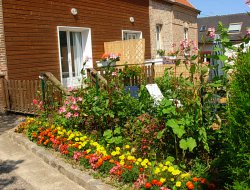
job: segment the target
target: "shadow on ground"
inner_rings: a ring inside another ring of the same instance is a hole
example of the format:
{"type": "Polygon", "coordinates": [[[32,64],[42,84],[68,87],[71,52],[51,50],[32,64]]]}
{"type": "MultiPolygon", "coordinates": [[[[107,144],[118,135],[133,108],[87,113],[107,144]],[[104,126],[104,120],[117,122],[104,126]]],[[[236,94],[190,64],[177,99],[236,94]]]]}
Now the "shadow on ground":
{"type": "MultiPolygon", "coordinates": [[[[0,159],[0,189],[3,189],[12,184],[16,182],[17,180],[16,176],[8,175],[12,172],[17,169],[19,164],[20,164],[25,160],[19,160],[15,161],[11,160],[1,161],[0,159]]],[[[21,190],[20,188],[19,190],[21,190]]]]}
{"type": "Polygon", "coordinates": [[[4,132],[9,130],[15,127],[21,122],[24,120],[25,116],[26,115],[20,115],[9,113],[5,114],[0,114],[0,135],[4,133],[4,132]]]}

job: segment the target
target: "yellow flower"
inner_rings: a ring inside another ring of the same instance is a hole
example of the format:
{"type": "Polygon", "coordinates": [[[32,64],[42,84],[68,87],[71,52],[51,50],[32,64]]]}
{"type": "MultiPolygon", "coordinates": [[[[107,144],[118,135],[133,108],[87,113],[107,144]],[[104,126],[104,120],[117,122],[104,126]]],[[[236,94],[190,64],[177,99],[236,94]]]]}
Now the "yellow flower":
{"type": "Polygon", "coordinates": [[[76,136],[75,141],[77,141],[78,143],[79,139],[78,136],[77,138],[76,136]]]}
{"type": "Polygon", "coordinates": [[[120,163],[122,165],[126,164],[125,163],[123,159],[120,163]]]}
{"type": "Polygon", "coordinates": [[[156,175],[160,173],[161,172],[160,168],[156,167],[158,168],[155,168],[154,174],[156,174],[156,175]]]}
{"type": "Polygon", "coordinates": [[[116,151],[120,151],[121,150],[120,147],[116,147],[116,151]]]}
{"type": "Polygon", "coordinates": [[[125,149],[130,149],[130,146],[129,145],[125,145],[125,149]]]}
{"type": "Polygon", "coordinates": [[[112,152],[111,153],[112,156],[116,156],[116,151],[114,151],[112,152]]]}
{"type": "Polygon", "coordinates": [[[172,178],[169,180],[173,182],[174,180],[174,178],[172,178]]]}
{"type": "Polygon", "coordinates": [[[160,165],[159,163],[159,167],[162,168],[165,166],[161,163],[160,165]]]}
{"type": "Polygon", "coordinates": [[[123,155],[119,156],[119,158],[120,160],[124,160],[126,158],[124,157],[126,156],[123,155]]]}
{"type": "Polygon", "coordinates": [[[169,166],[167,165],[171,165],[170,161],[166,161],[165,164],[165,165],[169,166]]]}
{"type": "Polygon", "coordinates": [[[178,175],[182,172],[179,170],[175,170],[171,173],[174,175],[178,175]]]}
{"type": "Polygon", "coordinates": [[[133,156],[128,156],[127,158],[129,161],[134,160],[135,160],[135,157],[133,156]]]}
{"type": "Polygon", "coordinates": [[[78,148],[79,150],[82,149],[82,145],[79,145],[78,148]]]}
{"type": "Polygon", "coordinates": [[[181,187],[181,182],[179,181],[176,182],[176,187],[181,187]]]}
{"type": "Polygon", "coordinates": [[[185,174],[181,174],[181,178],[186,178],[190,176],[190,174],[188,173],[183,173],[185,174]]]}
{"type": "Polygon", "coordinates": [[[166,171],[168,168],[169,167],[165,166],[162,168],[162,171],[166,171]]]}
{"type": "Polygon", "coordinates": [[[173,172],[174,171],[174,167],[170,166],[168,169],[169,172],[173,172]]]}
{"type": "Polygon", "coordinates": [[[166,181],[166,178],[160,178],[160,182],[163,183],[166,181]]]}
{"type": "Polygon", "coordinates": [[[142,162],[142,159],[140,158],[137,159],[138,162],[142,162]]]}
{"type": "Polygon", "coordinates": [[[91,149],[89,149],[86,151],[87,153],[91,152],[91,149]]]}

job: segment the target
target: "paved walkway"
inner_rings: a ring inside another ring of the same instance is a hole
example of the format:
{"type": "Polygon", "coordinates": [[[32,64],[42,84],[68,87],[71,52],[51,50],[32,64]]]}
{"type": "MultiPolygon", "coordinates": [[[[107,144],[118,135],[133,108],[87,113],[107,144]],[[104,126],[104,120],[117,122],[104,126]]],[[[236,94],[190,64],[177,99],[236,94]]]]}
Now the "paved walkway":
{"type": "Polygon", "coordinates": [[[15,144],[10,140],[6,131],[14,127],[20,120],[20,116],[12,115],[0,115],[0,189],[7,190],[71,190],[87,190],[70,180],[55,169],[42,161],[41,159],[32,153],[26,150],[22,147],[15,144]]]}

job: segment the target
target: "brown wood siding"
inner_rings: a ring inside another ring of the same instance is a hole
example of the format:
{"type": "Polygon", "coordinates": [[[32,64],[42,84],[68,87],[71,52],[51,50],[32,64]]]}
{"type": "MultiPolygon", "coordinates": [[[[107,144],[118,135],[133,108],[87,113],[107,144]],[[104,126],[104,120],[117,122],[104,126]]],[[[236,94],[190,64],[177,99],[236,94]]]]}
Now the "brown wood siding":
{"type": "Polygon", "coordinates": [[[60,75],[57,26],[82,27],[91,28],[92,40],[92,47],[94,62],[100,58],[104,50],[103,42],[122,40],[122,30],[131,30],[142,31],[143,36],[146,40],[146,57],[149,58],[150,54],[150,41],[149,18],[149,5],[147,0],[80,0],[78,1],[62,0],[3,0],[3,9],[6,41],[6,45],[9,79],[31,79],[37,78],[40,73],[46,71],[53,72],[58,78],[60,75]],[[70,12],[71,8],[78,8],[78,14],[75,18],[70,12]],[[135,19],[135,23],[131,24],[129,19],[132,15],[135,19]]]}

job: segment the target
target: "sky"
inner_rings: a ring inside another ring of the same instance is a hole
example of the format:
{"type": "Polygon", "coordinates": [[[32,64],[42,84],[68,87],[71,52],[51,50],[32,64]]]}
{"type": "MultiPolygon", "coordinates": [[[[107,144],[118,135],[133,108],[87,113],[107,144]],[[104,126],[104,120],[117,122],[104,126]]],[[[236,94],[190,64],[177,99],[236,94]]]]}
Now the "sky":
{"type": "Polygon", "coordinates": [[[250,8],[249,6],[245,4],[245,0],[189,0],[190,3],[195,6],[198,10],[202,11],[199,17],[203,17],[219,15],[232,14],[239,13],[243,13],[250,12],[250,8]]]}

